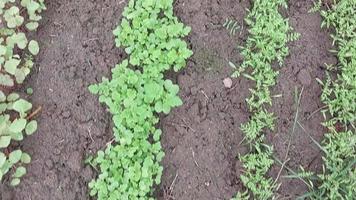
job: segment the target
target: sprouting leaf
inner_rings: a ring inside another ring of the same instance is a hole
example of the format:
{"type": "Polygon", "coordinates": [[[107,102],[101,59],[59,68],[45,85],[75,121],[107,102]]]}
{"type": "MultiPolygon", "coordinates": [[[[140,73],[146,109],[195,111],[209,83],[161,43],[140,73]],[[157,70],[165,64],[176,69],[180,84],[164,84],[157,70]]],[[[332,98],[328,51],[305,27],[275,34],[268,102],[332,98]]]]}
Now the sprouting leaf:
{"type": "Polygon", "coordinates": [[[0,148],[7,148],[9,145],[11,141],[11,136],[0,136],[0,148]]]}
{"type": "Polygon", "coordinates": [[[0,85],[7,86],[11,87],[14,86],[14,82],[12,78],[7,74],[0,74],[0,85]]]}
{"type": "Polygon", "coordinates": [[[27,122],[27,120],[25,119],[15,119],[9,127],[9,130],[16,133],[23,131],[25,129],[27,122]]]}
{"type": "Polygon", "coordinates": [[[7,26],[10,28],[14,28],[21,25],[23,23],[24,19],[23,17],[19,15],[19,8],[15,6],[12,6],[12,7],[6,10],[4,14],[4,18],[7,23],[7,26]]]}
{"type": "Polygon", "coordinates": [[[18,141],[22,141],[24,137],[23,136],[22,132],[11,132],[10,135],[12,140],[18,141]]]}
{"type": "Polygon", "coordinates": [[[20,49],[25,49],[27,45],[28,41],[25,34],[21,32],[19,34],[18,32],[15,36],[14,34],[15,39],[14,37],[15,42],[20,49]]]}
{"type": "Polygon", "coordinates": [[[20,60],[16,59],[11,59],[7,61],[6,62],[4,66],[4,67],[7,73],[8,72],[10,74],[14,75],[16,71],[17,66],[20,64],[20,60]]]}
{"type": "Polygon", "coordinates": [[[19,167],[18,167],[12,177],[19,178],[20,178],[26,174],[26,168],[25,168],[21,166],[19,167]]]}
{"type": "Polygon", "coordinates": [[[20,99],[15,102],[14,102],[13,106],[13,110],[14,110],[18,112],[23,115],[32,108],[32,104],[27,101],[23,99],[20,99]]]}
{"type": "Polygon", "coordinates": [[[15,164],[19,162],[21,158],[22,154],[22,151],[20,150],[16,150],[14,151],[9,154],[9,159],[10,163],[15,164]]]}
{"type": "Polygon", "coordinates": [[[38,22],[31,22],[26,24],[26,28],[31,31],[36,30],[37,29],[39,25],[38,22]]]}
{"type": "Polygon", "coordinates": [[[29,43],[28,48],[32,55],[37,55],[39,52],[39,46],[37,41],[33,40],[32,39],[29,43]]]}
{"type": "Polygon", "coordinates": [[[37,126],[38,126],[36,121],[32,120],[34,121],[29,122],[26,127],[25,131],[27,135],[31,135],[37,130],[37,126]]]}
{"type": "Polygon", "coordinates": [[[31,162],[31,158],[29,154],[26,153],[22,153],[21,158],[21,162],[25,164],[29,164],[31,162]]]}
{"type": "Polygon", "coordinates": [[[29,95],[32,95],[33,93],[33,89],[29,87],[29,88],[26,89],[26,93],[29,95]]]}
{"type": "Polygon", "coordinates": [[[12,93],[7,96],[7,101],[12,102],[18,100],[20,97],[20,95],[16,93],[12,93]]]}
{"type": "Polygon", "coordinates": [[[97,85],[90,85],[89,87],[89,91],[93,94],[97,94],[99,89],[97,85]]]}
{"type": "Polygon", "coordinates": [[[15,178],[11,180],[10,184],[11,186],[15,186],[19,185],[21,181],[20,180],[19,178],[15,178]]]}

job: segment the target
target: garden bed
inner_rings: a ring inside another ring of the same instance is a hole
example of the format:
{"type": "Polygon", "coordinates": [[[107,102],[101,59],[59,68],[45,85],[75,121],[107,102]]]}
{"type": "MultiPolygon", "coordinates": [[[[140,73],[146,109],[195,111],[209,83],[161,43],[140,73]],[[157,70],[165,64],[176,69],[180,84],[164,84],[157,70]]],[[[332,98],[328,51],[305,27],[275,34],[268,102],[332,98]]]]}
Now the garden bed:
{"type": "MultiPolygon", "coordinates": [[[[3,184],[0,189],[2,199],[71,200],[88,199],[88,184],[97,174],[93,168],[84,164],[85,158],[103,148],[112,140],[112,130],[111,117],[94,95],[90,94],[87,88],[91,83],[100,82],[102,76],[108,76],[112,67],[126,57],[125,52],[115,47],[112,31],[120,21],[125,1],[103,0],[99,2],[82,0],[74,1],[54,1],[49,1],[36,37],[41,45],[41,51],[37,58],[34,72],[25,84],[33,87],[34,93],[32,97],[33,104],[44,107],[38,118],[39,128],[37,133],[25,139],[22,145],[24,150],[32,155],[32,163],[27,167],[28,174],[24,177],[20,186],[13,188],[3,184]]],[[[232,88],[225,88],[223,80],[231,75],[233,71],[228,62],[240,63],[243,59],[238,55],[237,45],[243,45],[247,35],[246,27],[242,26],[246,13],[246,8],[250,7],[249,1],[215,0],[178,0],[174,2],[175,14],[193,30],[186,39],[194,54],[189,60],[186,69],[177,74],[167,73],[168,77],[180,86],[180,96],[184,103],[181,107],[176,108],[167,116],[162,114],[159,126],[163,132],[162,145],[166,154],[163,163],[164,170],[161,184],[156,190],[156,196],[160,199],[204,200],[209,199],[230,199],[243,187],[239,178],[243,168],[236,155],[246,153],[247,149],[241,143],[244,137],[239,124],[247,122],[250,116],[245,100],[249,95],[248,89],[254,84],[244,78],[232,78],[232,88]],[[242,27],[232,36],[222,25],[227,18],[236,20],[242,27]]],[[[323,117],[319,111],[323,106],[320,100],[322,88],[315,78],[324,79],[324,63],[336,63],[337,59],[329,51],[332,47],[330,33],[320,28],[321,18],[319,13],[308,13],[313,4],[311,0],[290,1],[288,10],[281,13],[290,19],[290,24],[301,36],[299,40],[289,43],[290,53],[280,71],[276,87],[271,92],[278,97],[273,98],[273,107],[269,110],[277,116],[275,132],[267,134],[267,141],[274,146],[274,155],[283,162],[287,157],[291,160],[285,165],[296,170],[301,164],[305,169],[320,173],[322,165],[321,152],[307,134],[320,142],[326,130],[322,126],[323,117]],[[296,115],[305,130],[298,126],[294,129],[296,115]],[[300,97],[300,105],[295,100],[295,90],[300,97]]],[[[305,193],[308,189],[301,181],[286,179],[279,175],[281,167],[277,162],[270,171],[269,175],[282,183],[277,193],[280,198],[293,199],[305,193]]],[[[281,175],[286,175],[288,171],[282,170],[281,175]]]]}

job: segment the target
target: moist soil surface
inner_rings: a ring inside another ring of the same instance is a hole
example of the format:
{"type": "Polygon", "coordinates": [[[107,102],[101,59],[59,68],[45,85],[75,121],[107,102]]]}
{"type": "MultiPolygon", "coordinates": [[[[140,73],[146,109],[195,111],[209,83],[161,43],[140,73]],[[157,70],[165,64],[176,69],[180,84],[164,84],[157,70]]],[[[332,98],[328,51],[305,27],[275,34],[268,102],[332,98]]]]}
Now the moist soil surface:
{"type": "MultiPolygon", "coordinates": [[[[83,200],[88,199],[87,183],[97,174],[92,168],[84,164],[85,158],[105,146],[112,138],[111,116],[103,105],[99,105],[97,97],[90,94],[87,89],[88,84],[99,82],[102,76],[109,76],[111,68],[125,57],[123,51],[115,47],[112,31],[120,21],[126,1],[108,0],[95,1],[91,0],[53,0],[47,2],[47,10],[44,14],[42,24],[35,38],[41,42],[42,49],[37,59],[35,70],[25,85],[34,88],[34,94],[30,97],[35,106],[42,106],[42,112],[38,117],[39,129],[36,134],[25,139],[21,144],[21,148],[31,154],[33,160],[27,169],[28,173],[19,187],[11,188],[6,181],[0,185],[0,200],[83,200]]],[[[185,103],[181,107],[174,109],[168,116],[162,115],[160,125],[164,132],[162,143],[166,153],[163,163],[164,171],[162,184],[156,188],[156,197],[163,200],[218,200],[229,199],[238,191],[244,189],[239,177],[243,170],[237,155],[248,152],[240,128],[241,123],[247,122],[250,116],[245,100],[249,95],[248,88],[253,87],[253,83],[242,77],[233,79],[231,88],[225,88],[223,81],[233,73],[228,61],[238,64],[242,61],[237,49],[238,44],[243,46],[247,33],[243,20],[250,5],[250,1],[220,0],[175,0],[175,12],[184,23],[192,27],[192,31],[187,40],[194,52],[185,69],[178,74],[170,73],[166,75],[181,86],[180,95],[185,103]],[[227,18],[236,20],[240,26],[235,35],[230,35],[222,25],[227,18]]],[[[325,131],[321,125],[323,118],[319,111],[323,106],[320,100],[321,88],[315,78],[324,79],[324,63],[336,63],[336,58],[327,51],[332,48],[328,32],[320,29],[321,17],[317,14],[307,13],[312,6],[312,0],[296,0],[290,1],[288,10],[282,10],[284,16],[290,18],[290,23],[301,36],[298,41],[289,44],[290,54],[282,67],[275,66],[280,72],[277,85],[271,92],[275,95],[271,109],[277,118],[275,132],[266,134],[266,143],[273,145],[276,158],[290,168],[297,169],[301,164],[305,169],[317,172],[321,170],[322,161],[320,151],[310,138],[320,141],[325,131]],[[296,88],[300,99],[299,106],[295,100],[296,88]]],[[[277,163],[270,171],[270,175],[280,184],[277,194],[278,199],[294,199],[308,190],[302,182],[283,178],[288,172],[277,163]]]]}

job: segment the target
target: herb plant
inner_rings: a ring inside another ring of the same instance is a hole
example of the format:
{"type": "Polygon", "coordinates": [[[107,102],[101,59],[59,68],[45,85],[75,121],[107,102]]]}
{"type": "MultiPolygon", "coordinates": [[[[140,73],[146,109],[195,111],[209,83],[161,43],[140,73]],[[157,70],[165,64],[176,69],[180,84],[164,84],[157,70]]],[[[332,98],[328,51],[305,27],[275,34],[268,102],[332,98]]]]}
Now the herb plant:
{"type": "Polygon", "coordinates": [[[239,48],[244,59],[239,69],[238,67],[232,76],[237,77],[241,75],[256,82],[256,87],[251,89],[250,88],[251,96],[246,100],[250,111],[252,114],[250,121],[241,125],[241,129],[252,148],[251,152],[245,155],[240,156],[240,160],[244,168],[244,172],[241,179],[247,189],[245,192],[239,192],[236,198],[243,199],[249,199],[251,195],[255,199],[263,200],[272,199],[277,186],[271,178],[265,177],[268,171],[274,162],[272,158],[273,148],[264,143],[264,132],[268,129],[273,131],[275,118],[272,113],[266,111],[268,105],[272,104],[270,88],[275,85],[278,72],[273,69],[272,64],[276,61],[282,67],[284,58],[288,55],[288,51],[287,42],[296,40],[300,34],[294,33],[288,22],[278,11],[281,6],[287,9],[287,4],[285,0],[270,1],[268,0],[254,0],[252,8],[245,19],[246,24],[249,26],[249,31],[250,35],[247,39],[245,46],[239,48]],[[249,67],[253,71],[250,73],[244,73],[249,67]]]}
{"type": "Polygon", "coordinates": [[[100,170],[100,175],[89,183],[90,195],[105,200],[153,199],[153,185],[160,184],[163,168],[160,163],[164,155],[160,142],[161,130],[156,128],[159,118],[155,115],[162,112],[168,114],[172,108],[182,104],[181,100],[177,95],[180,88],[169,80],[164,80],[164,72],[173,68],[176,72],[186,66],[186,61],[192,54],[185,41],[179,38],[186,36],[190,32],[190,28],[179,22],[173,14],[173,0],[130,0],[123,13],[122,23],[113,31],[117,47],[124,47],[129,57],[113,68],[111,80],[103,78],[101,83],[89,86],[89,90],[94,94],[99,95],[99,101],[107,105],[113,117],[115,142],[111,144],[103,151],[99,151],[96,158],[89,162],[94,166],[98,166],[100,170]]]}
{"type": "Polygon", "coordinates": [[[33,66],[33,57],[39,53],[39,44],[34,40],[30,40],[26,37],[28,33],[36,30],[38,26],[38,22],[41,18],[40,13],[45,9],[44,0],[0,0],[0,92],[0,179],[1,181],[8,172],[12,172],[10,184],[14,186],[18,185],[22,176],[26,174],[26,169],[23,164],[28,164],[31,160],[30,155],[18,149],[13,151],[12,141],[22,141],[25,135],[31,135],[37,130],[37,122],[31,119],[29,113],[32,108],[32,104],[24,99],[20,98],[20,95],[11,91],[13,86],[23,83],[33,66]],[[11,94],[7,94],[9,90],[11,94]]]}

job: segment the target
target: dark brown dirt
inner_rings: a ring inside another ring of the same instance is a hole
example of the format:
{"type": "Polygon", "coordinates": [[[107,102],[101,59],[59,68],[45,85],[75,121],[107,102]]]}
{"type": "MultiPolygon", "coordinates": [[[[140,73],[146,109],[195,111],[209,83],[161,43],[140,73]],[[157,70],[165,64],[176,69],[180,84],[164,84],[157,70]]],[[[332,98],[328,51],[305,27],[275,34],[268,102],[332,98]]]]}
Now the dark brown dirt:
{"type": "MultiPolygon", "coordinates": [[[[96,174],[91,168],[84,165],[85,156],[105,146],[111,136],[110,116],[103,107],[98,104],[97,98],[89,93],[86,88],[91,83],[99,81],[103,75],[108,75],[112,66],[123,58],[123,52],[115,48],[111,31],[119,21],[125,1],[107,0],[96,1],[92,0],[54,0],[47,3],[48,8],[37,36],[42,45],[42,50],[37,59],[36,71],[27,83],[35,89],[32,100],[36,106],[43,106],[43,110],[38,119],[40,124],[38,133],[23,141],[23,149],[33,155],[33,161],[28,168],[28,172],[20,186],[14,189],[2,184],[0,190],[0,200],[80,200],[89,199],[87,192],[87,184],[96,174]]],[[[241,27],[233,37],[222,26],[226,18],[234,19],[241,25],[246,14],[245,9],[250,6],[249,1],[223,0],[175,0],[175,11],[183,22],[192,27],[192,32],[188,39],[195,54],[189,62],[187,68],[178,75],[168,75],[179,84],[184,105],[174,110],[167,116],[162,116],[161,124],[164,134],[162,141],[166,154],[163,164],[165,168],[162,185],[157,189],[158,199],[197,200],[229,199],[242,187],[239,178],[242,168],[236,157],[238,153],[243,154],[248,150],[239,144],[244,139],[239,126],[248,120],[249,114],[244,99],[249,96],[248,88],[253,85],[244,78],[234,79],[230,89],[224,87],[223,80],[231,74],[232,70],[228,64],[229,60],[237,64],[241,61],[236,47],[243,44],[246,34],[246,27],[241,27]]],[[[315,79],[323,77],[323,63],[335,63],[335,59],[328,51],[331,47],[331,42],[326,31],[320,29],[321,17],[317,14],[309,14],[308,9],[312,6],[311,0],[295,0],[290,2],[290,7],[286,12],[291,24],[301,35],[301,39],[290,45],[290,54],[280,72],[278,83],[272,94],[282,94],[280,98],[275,98],[272,109],[278,118],[275,132],[267,135],[268,142],[274,145],[276,155],[283,163],[288,147],[289,135],[293,135],[287,157],[291,159],[286,165],[295,170],[300,164],[309,170],[318,171],[321,166],[321,154],[306,133],[298,126],[292,132],[296,111],[294,96],[295,88],[303,89],[298,119],[308,133],[318,141],[322,138],[323,129],[320,125],[323,116],[317,110],[321,107],[320,98],[321,89],[315,79]]],[[[278,192],[280,198],[293,199],[306,191],[306,187],[299,181],[285,179],[280,177],[281,186],[278,192]]],[[[276,164],[270,173],[276,179],[280,166],[276,164]]],[[[282,175],[288,173],[283,169],[282,175]]]]}

